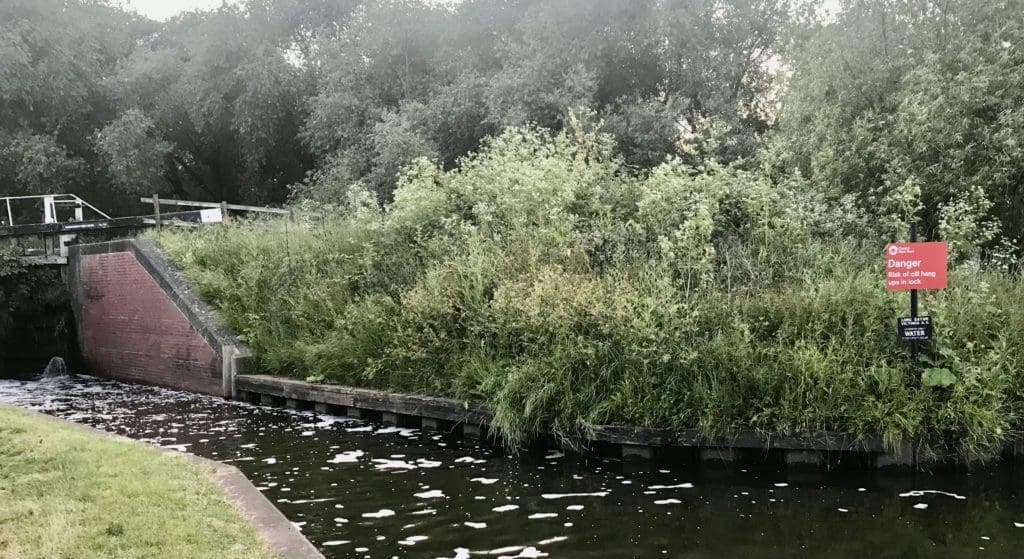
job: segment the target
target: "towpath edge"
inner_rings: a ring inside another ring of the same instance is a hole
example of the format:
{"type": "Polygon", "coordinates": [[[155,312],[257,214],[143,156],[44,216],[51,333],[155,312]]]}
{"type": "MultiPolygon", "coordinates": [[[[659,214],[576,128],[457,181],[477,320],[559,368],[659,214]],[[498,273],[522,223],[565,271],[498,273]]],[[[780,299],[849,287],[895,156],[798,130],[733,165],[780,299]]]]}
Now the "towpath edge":
{"type": "Polygon", "coordinates": [[[62,419],[39,412],[18,407],[20,411],[47,421],[73,427],[95,435],[124,442],[128,444],[150,447],[168,456],[179,457],[194,465],[211,472],[209,477],[222,491],[225,498],[253,528],[273,555],[282,559],[325,559],[323,554],[250,482],[240,470],[233,466],[188,453],[160,447],[78,423],[62,419]]]}

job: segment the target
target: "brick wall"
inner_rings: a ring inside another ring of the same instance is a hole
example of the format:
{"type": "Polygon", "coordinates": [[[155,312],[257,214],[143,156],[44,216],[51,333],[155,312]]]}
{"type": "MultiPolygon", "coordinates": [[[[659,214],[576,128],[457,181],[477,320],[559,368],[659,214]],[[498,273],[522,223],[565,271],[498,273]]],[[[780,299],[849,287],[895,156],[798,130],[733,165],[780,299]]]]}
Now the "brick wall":
{"type": "Polygon", "coordinates": [[[80,295],[77,312],[80,349],[87,369],[95,374],[120,380],[165,386],[194,392],[223,395],[221,358],[131,252],[111,252],[99,254],[84,254],[80,256],[77,281],[80,295]]]}

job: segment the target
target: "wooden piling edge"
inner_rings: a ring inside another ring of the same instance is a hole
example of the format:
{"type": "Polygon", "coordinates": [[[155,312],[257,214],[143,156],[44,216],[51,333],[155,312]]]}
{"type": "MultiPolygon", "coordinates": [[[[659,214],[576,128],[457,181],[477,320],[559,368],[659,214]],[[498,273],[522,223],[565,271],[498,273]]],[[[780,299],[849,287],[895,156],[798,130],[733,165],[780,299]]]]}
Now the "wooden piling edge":
{"type": "MultiPolygon", "coordinates": [[[[904,448],[893,455],[880,438],[858,438],[839,433],[823,433],[809,437],[775,436],[752,432],[742,432],[726,437],[708,437],[695,430],[681,430],[612,426],[595,426],[587,435],[585,443],[617,447],[625,459],[651,459],[659,449],[685,448],[708,454],[735,456],[738,451],[747,455],[758,452],[764,455],[773,450],[782,454],[784,463],[828,467],[827,456],[843,453],[865,455],[872,467],[916,467],[915,455],[904,448]]],[[[321,385],[293,379],[261,375],[238,375],[235,379],[236,390],[243,400],[274,405],[301,402],[318,410],[332,410],[352,418],[364,417],[366,412],[375,412],[390,420],[401,417],[419,417],[423,425],[435,428],[441,424],[453,424],[471,436],[479,436],[480,429],[493,423],[493,413],[484,406],[475,403],[428,396],[400,394],[334,385],[321,385]]]]}

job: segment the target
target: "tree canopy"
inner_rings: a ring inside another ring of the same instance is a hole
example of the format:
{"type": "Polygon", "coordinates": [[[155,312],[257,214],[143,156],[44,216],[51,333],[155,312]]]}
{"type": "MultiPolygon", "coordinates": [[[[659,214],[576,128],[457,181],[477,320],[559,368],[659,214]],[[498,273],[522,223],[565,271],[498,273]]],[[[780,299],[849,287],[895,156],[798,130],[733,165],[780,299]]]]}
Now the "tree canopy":
{"type": "Polygon", "coordinates": [[[713,162],[762,172],[776,184],[799,184],[859,213],[878,235],[896,237],[909,220],[920,219],[929,234],[1001,254],[1024,237],[1022,132],[1024,128],[1024,0],[845,0],[830,14],[815,0],[473,0],[447,4],[414,0],[253,0],[155,23],[100,0],[1,0],[0,5],[0,181],[6,194],[75,192],[110,210],[128,210],[141,193],[277,205],[297,198],[338,205],[355,184],[389,203],[402,170],[422,156],[447,170],[510,127],[528,125],[559,132],[579,109],[614,140],[615,156],[640,177],[669,159],[696,166],[713,162]]]}

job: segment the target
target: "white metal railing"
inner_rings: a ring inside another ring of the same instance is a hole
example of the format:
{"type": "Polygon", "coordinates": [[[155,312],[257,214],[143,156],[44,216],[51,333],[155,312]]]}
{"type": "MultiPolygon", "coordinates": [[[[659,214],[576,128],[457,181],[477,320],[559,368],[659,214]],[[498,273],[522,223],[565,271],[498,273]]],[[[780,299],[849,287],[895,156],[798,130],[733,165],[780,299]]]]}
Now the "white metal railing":
{"type": "Polygon", "coordinates": [[[46,194],[42,195],[14,196],[0,197],[6,209],[7,225],[11,226],[15,225],[14,214],[12,207],[12,202],[31,200],[41,200],[43,204],[43,214],[41,223],[54,223],[58,221],[58,215],[57,208],[62,207],[72,207],[75,213],[74,218],[77,222],[83,220],[83,209],[87,208],[105,219],[111,219],[110,216],[74,194],[46,194]]]}

